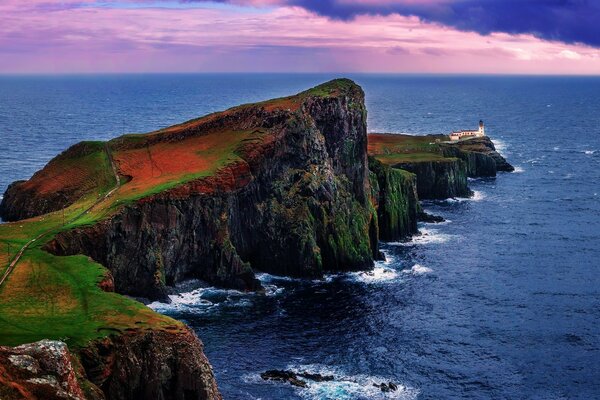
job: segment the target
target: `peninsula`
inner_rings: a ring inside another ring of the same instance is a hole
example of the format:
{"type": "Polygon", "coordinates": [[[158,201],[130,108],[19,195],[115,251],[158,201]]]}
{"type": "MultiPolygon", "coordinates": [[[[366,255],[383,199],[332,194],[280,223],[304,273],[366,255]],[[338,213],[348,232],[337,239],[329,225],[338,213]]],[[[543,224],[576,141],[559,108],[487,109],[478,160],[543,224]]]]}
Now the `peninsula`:
{"type": "Polygon", "coordinates": [[[106,142],[81,142],[64,151],[28,180],[11,183],[0,205],[0,216],[8,223],[0,224],[0,268],[0,397],[4,399],[37,398],[119,399],[138,398],[185,399],[220,399],[217,384],[199,339],[184,324],[154,312],[131,297],[166,301],[173,285],[195,277],[213,285],[247,291],[262,291],[256,270],[287,276],[319,278],[325,273],[371,269],[380,255],[379,240],[401,240],[417,232],[417,220],[431,218],[421,210],[419,199],[437,199],[471,195],[466,177],[491,176],[513,168],[497,153],[489,137],[479,136],[450,143],[450,136],[414,136],[390,134],[367,134],[367,113],[362,89],[349,79],[336,79],[296,95],[237,107],[146,134],[128,134],[106,142]]]}

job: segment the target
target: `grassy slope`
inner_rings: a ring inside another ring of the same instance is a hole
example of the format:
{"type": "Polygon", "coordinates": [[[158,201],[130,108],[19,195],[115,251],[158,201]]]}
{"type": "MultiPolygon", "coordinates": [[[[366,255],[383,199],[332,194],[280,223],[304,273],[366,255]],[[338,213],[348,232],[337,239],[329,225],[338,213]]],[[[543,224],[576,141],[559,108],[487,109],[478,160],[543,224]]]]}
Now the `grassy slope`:
{"type": "Polygon", "coordinates": [[[374,133],[369,135],[368,140],[368,153],[383,163],[391,166],[402,163],[427,162],[434,161],[443,162],[456,160],[453,158],[448,158],[443,156],[436,139],[443,141],[449,138],[443,135],[431,136],[416,136],[397,134],[378,134],[374,133]]]}

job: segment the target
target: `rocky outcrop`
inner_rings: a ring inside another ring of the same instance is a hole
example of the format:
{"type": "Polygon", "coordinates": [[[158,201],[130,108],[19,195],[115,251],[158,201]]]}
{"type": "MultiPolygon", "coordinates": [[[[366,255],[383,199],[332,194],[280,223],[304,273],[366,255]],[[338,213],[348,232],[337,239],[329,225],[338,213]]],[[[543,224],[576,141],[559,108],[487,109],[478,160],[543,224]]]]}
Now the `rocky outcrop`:
{"type": "MultiPolygon", "coordinates": [[[[57,255],[86,254],[111,270],[117,292],[154,299],[166,299],[166,286],[191,278],[199,278],[216,285],[256,291],[260,285],[254,277],[253,269],[282,275],[319,278],[324,272],[370,269],[377,251],[376,213],[369,199],[370,191],[367,158],[366,114],[363,91],[349,80],[337,80],[298,96],[298,108],[269,110],[262,104],[243,106],[211,117],[167,139],[174,140],[200,134],[216,126],[222,129],[268,130],[270,137],[257,145],[247,146],[238,152],[243,161],[223,168],[214,176],[193,181],[125,206],[116,215],[93,226],[61,233],[45,248],[57,255]]],[[[161,141],[160,134],[150,140],[161,141]]]]}
{"type": "Polygon", "coordinates": [[[376,205],[380,240],[389,241],[405,238],[417,232],[417,223],[421,210],[417,193],[417,179],[415,175],[406,171],[384,165],[373,157],[369,157],[369,167],[372,173],[372,181],[373,195],[376,205]]]}
{"type": "Polygon", "coordinates": [[[0,346],[0,398],[4,400],[31,399],[62,400],[105,399],[104,395],[97,387],[86,380],[84,371],[77,359],[70,354],[65,343],[60,341],[42,340],[37,342],[13,347],[0,346]]]}
{"type": "Polygon", "coordinates": [[[107,399],[121,400],[136,399],[189,400],[221,399],[210,365],[203,352],[201,342],[190,329],[175,329],[171,331],[159,330],[138,331],[112,336],[91,343],[79,352],[80,358],[89,380],[104,393],[107,399]]]}
{"type": "Polygon", "coordinates": [[[408,171],[416,175],[417,179],[417,191],[419,199],[443,199],[455,197],[470,197],[472,193],[467,184],[467,170],[466,165],[462,160],[455,158],[443,158],[443,159],[432,161],[425,161],[410,163],[400,163],[394,166],[408,171]]]}
{"type": "Polygon", "coordinates": [[[442,146],[443,155],[446,157],[456,158],[462,160],[465,166],[467,176],[472,178],[479,177],[495,177],[497,172],[496,162],[493,158],[483,153],[471,151],[466,151],[455,145],[450,145],[446,146],[442,146]]]}
{"type": "Polygon", "coordinates": [[[492,141],[488,136],[471,138],[454,143],[444,145],[443,150],[446,157],[457,157],[463,160],[467,166],[467,172],[469,177],[484,177],[495,176],[497,171],[510,172],[514,171],[514,167],[505,160],[496,150],[492,141]]]}
{"type": "Polygon", "coordinates": [[[93,341],[83,348],[75,351],[77,355],[73,356],[63,341],[46,340],[14,347],[0,347],[0,397],[4,400],[30,399],[34,398],[48,400],[92,400],[99,399],[118,400],[141,399],[184,400],[217,400],[221,399],[211,367],[203,352],[202,343],[190,329],[175,327],[171,330],[157,330],[133,331],[112,335],[104,339],[93,341]]]}

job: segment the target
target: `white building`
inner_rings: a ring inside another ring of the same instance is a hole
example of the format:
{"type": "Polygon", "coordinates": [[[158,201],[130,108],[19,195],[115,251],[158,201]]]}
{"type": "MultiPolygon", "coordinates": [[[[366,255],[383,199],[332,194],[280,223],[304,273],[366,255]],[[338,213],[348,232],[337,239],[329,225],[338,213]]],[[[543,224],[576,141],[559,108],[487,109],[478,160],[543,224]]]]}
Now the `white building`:
{"type": "Polygon", "coordinates": [[[480,137],[485,136],[485,129],[483,121],[479,120],[479,126],[478,130],[469,130],[453,131],[450,135],[450,140],[455,141],[465,138],[476,137],[480,137]]]}

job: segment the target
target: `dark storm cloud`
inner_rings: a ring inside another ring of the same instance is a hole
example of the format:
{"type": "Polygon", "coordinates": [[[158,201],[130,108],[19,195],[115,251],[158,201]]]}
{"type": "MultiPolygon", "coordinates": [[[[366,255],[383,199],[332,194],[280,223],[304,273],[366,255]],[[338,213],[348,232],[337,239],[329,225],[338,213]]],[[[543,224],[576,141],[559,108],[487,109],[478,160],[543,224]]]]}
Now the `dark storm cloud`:
{"type": "MultiPolygon", "coordinates": [[[[528,33],[540,38],[568,43],[581,43],[600,48],[600,0],[425,0],[421,1],[411,0],[386,1],[352,0],[282,0],[280,4],[285,4],[299,6],[321,15],[336,19],[349,20],[360,14],[373,14],[386,15],[394,13],[416,16],[425,21],[434,22],[453,27],[460,30],[473,31],[483,34],[494,32],[502,32],[514,34],[528,33]]],[[[257,0],[220,0],[224,2],[240,4],[258,4],[257,0]]]]}

